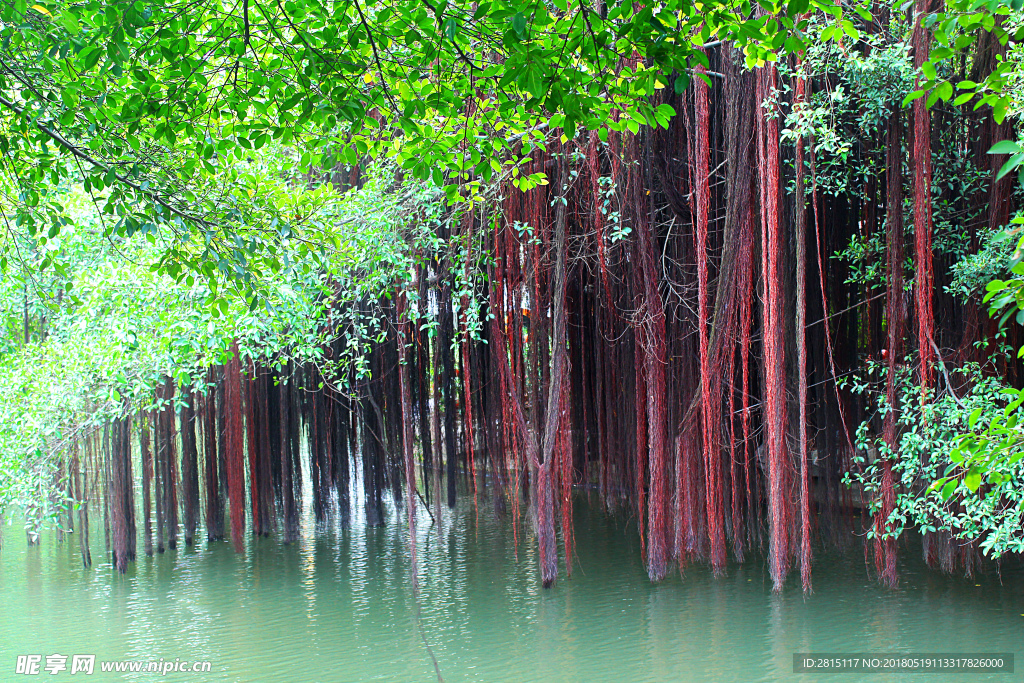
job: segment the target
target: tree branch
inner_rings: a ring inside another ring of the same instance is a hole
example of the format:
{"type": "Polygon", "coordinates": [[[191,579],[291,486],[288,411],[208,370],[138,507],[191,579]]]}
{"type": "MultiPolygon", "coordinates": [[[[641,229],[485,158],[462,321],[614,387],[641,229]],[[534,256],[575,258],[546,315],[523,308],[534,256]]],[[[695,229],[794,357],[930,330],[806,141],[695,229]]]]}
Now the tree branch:
{"type": "MultiPolygon", "coordinates": [[[[155,192],[145,189],[139,184],[116,172],[113,168],[89,155],[58,133],[52,130],[37,120],[33,121],[37,128],[53,140],[60,146],[78,158],[101,170],[111,173],[119,182],[132,188],[144,195],[173,214],[185,220],[201,224],[205,226],[213,226],[214,224],[202,218],[185,213],[158,196],[155,192]]],[[[25,116],[24,109],[0,95],[0,104],[15,112],[20,116],[25,116]]]]}

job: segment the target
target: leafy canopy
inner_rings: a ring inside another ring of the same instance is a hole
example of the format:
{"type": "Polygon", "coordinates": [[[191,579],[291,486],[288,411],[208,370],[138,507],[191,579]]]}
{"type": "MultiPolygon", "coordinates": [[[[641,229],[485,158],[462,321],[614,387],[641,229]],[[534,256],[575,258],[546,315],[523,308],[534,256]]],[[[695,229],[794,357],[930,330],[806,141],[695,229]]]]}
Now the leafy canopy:
{"type": "MultiPolygon", "coordinates": [[[[171,275],[229,279],[250,290],[263,273],[282,268],[274,248],[309,227],[238,190],[246,159],[273,143],[291,152],[293,166],[304,171],[357,164],[366,157],[392,156],[409,175],[448,187],[448,200],[473,199],[494,175],[517,173],[523,152],[544,141],[544,131],[559,128],[570,138],[577,129],[637,131],[641,125],[666,126],[674,111],[651,96],[670,83],[681,92],[696,68],[708,66],[701,46],[728,39],[744,50],[750,65],[802,48],[808,13],[821,11],[834,22],[834,39],[858,35],[853,23],[831,0],[768,1],[755,5],[745,0],[670,0],[661,4],[518,1],[418,0],[378,3],[361,0],[215,0],[118,3],[14,0],[0,6],[0,151],[5,173],[17,180],[18,226],[53,237],[72,219],[50,197],[53,186],[80,181],[88,192],[104,192],[103,209],[111,218],[110,232],[125,236],[162,230],[178,239],[161,263],[171,275]]],[[[536,174],[515,180],[524,189],[544,180],[536,174]]]]}

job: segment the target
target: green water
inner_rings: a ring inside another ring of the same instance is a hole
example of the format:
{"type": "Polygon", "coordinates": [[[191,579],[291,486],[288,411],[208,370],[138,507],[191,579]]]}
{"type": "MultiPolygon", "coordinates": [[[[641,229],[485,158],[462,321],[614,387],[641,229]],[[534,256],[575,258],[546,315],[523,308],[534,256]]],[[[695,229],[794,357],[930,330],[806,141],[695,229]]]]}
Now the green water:
{"type": "Polygon", "coordinates": [[[367,528],[356,518],[350,530],[318,529],[306,518],[300,542],[286,547],[273,538],[250,540],[245,552],[236,556],[228,542],[183,549],[140,560],[122,577],[105,562],[100,533],[93,569],[82,570],[75,543],[59,544],[48,534],[39,547],[28,548],[10,525],[0,557],[0,680],[437,681],[432,654],[445,681],[738,681],[809,680],[868,681],[1022,680],[1022,673],[967,675],[891,674],[793,675],[793,652],[1013,652],[1024,655],[1024,571],[1005,568],[974,580],[947,577],[925,568],[915,553],[903,552],[900,589],[885,591],[868,575],[860,545],[846,555],[819,553],[814,567],[815,593],[805,600],[794,580],[781,595],[771,594],[763,559],[732,567],[719,579],[697,566],[654,586],[647,580],[633,524],[581,501],[577,509],[575,573],[546,591],[538,583],[533,539],[520,537],[518,557],[509,520],[496,521],[489,504],[474,512],[471,502],[434,524],[422,513],[417,543],[421,586],[418,603],[411,588],[407,536],[394,509],[385,527],[367,528]],[[102,673],[16,676],[17,654],[94,654],[100,660],[209,660],[210,674],[102,673]]]}

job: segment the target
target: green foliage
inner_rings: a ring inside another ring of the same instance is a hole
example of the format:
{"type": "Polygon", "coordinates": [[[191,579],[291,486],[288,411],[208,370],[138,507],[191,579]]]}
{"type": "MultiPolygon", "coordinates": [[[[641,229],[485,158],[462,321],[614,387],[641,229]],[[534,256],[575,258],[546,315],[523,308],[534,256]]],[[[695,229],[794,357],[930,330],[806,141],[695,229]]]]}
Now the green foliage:
{"type": "MultiPolygon", "coordinates": [[[[10,372],[0,383],[0,471],[17,473],[0,481],[0,508],[12,501],[45,500],[60,453],[76,435],[120,411],[144,406],[154,382],[169,374],[182,386],[201,385],[202,368],[223,360],[230,341],[237,338],[246,356],[317,361],[329,377],[366,373],[365,346],[383,330],[368,309],[407,283],[414,264],[437,258],[457,275],[455,294],[465,328],[474,335],[485,317],[473,266],[489,258],[476,239],[440,244],[437,227],[476,211],[503,178],[522,191],[549,182],[542,172],[525,172],[532,151],[553,136],[593,129],[605,144],[611,131],[638,133],[641,126],[667,127],[675,111],[657,93],[671,83],[680,94],[709,62],[701,47],[726,40],[742,50],[748,67],[804,52],[809,69],[838,75],[839,83],[786,117],[786,137],[813,136],[818,162],[814,175],[821,192],[855,196],[880,169],[881,159],[860,157],[857,140],[877,134],[888,111],[915,86],[906,48],[911,22],[896,22],[900,37],[862,35],[857,25],[872,20],[864,4],[809,0],[750,2],[669,0],[663,4],[410,0],[375,4],[306,0],[267,3],[44,1],[12,0],[0,6],[0,191],[5,231],[0,243],[1,350],[10,372]],[[371,171],[363,190],[339,193],[324,180],[357,167],[371,171]],[[342,358],[322,358],[327,315],[345,340],[342,358]]],[[[1003,40],[1020,33],[1013,0],[955,0],[927,20],[940,45],[923,71],[930,104],[952,98],[951,61],[988,30],[1003,40]]],[[[955,85],[1003,117],[1012,110],[1020,83],[1018,46],[983,83],[955,85]]],[[[615,183],[602,183],[599,198],[612,243],[627,236],[630,227],[618,217],[615,183]]],[[[963,233],[953,219],[943,223],[938,203],[938,244],[958,255],[963,233]]],[[[959,178],[962,168],[937,163],[936,178],[959,178]]],[[[866,266],[862,278],[877,283],[878,268],[866,266]]],[[[877,256],[877,243],[858,247],[877,256]]]]}
{"type": "MultiPolygon", "coordinates": [[[[950,500],[957,492],[973,494],[969,501],[988,517],[978,518],[993,530],[982,546],[997,553],[1009,548],[1019,552],[1024,549],[1020,539],[1021,500],[1012,496],[1021,480],[1020,464],[1024,455],[1024,435],[1021,428],[1023,398],[1018,390],[1005,388],[1002,403],[982,405],[972,410],[965,426],[955,433],[945,472],[932,485],[932,490],[944,500],[950,500]],[[1016,503],[1016,517],[1002,509],[993,511],[1001,496],[1016,503]]],[[[1017,234],[1021,228],[1015,227],[1005,233],[997,233],[990,241],[996,254],[996,263],[1002,265],[1003,279],[993,279],[987,284],[983,301],[989,303],[991,316],[998,318],[1001,329],[1012,315],[1018,324],[1024,324],[1024,265],[1021,258],[1024,238],[1019,239],[1011,255],[1007,246],[1009,234],[1017,234]]],[[[982,251],[975,259],[966,263],[964,268],[970,271],[979,270],[989,262],[982,251]]],[[[1012,226],[1024,225],[1024,217],[1018,216],[1011,221],[1012,226]]],[[[1024,347],[1016,355],[1024,358],[1024,347]]]]}
{"type": "Polygon", "coordinates": [[[272,364],[292,360],[318,363],[327,377],[359,376],[368,372],[365,357],[370,341],[380,333],[379,317],[363,315],[360,303],[393,293],[397,282],[407,278],[416,251],[433,254],[439,192],[416,182],[403,185],[401,194],[394,192],[394,168],[381,166],[368,176],[362,189],[339,194],[327,187],[283,192],[271,177],[253,175],[252,196],[313,225],[320,235],[316,250],[307,241],[286,239],[277,254],[282,266],[278,272],[262,271],[258,304],[217,292],[212,307],[209,282],[188,276],[175,279],[150,264],[166,252],[154,235],[120,236],[107,232],[105,216],[84,191],[54,193],[73,219],[58,236],[23,241],[17,246],[57,265],[42,279],[35,261],[13,261],[0,285],[0,304],[16,313],[8,321],[3,358],[6,371],[0,379],[0,510],[11,505],[47,513],[29,518],[32,524],[44,523],[64,498],[55,476],[74,443],[115,416],[152,406],[155,386],[169,376],[181,387],[205,391],[205,368],[226,361],[233,340],[237,340],[244,356],[272,364]],[[342,357],[325,358],[323,350],[336,333],[344,337],[342,357]],[[28,301],[28,343],[22,314],[28,301]],[[324,325],[329,315],[335,315],[335,326],[324,325]],[[420,221],[408,220],[414,211],[420,221]]]}
{"type": "Polygon", "coordinates": [[[992,107],[994,119],[1000,124],[1008,114],[1020,114],[1020,67],[1021,51],[1017,44],[1006,58],[998,61],[982,81],[956,80],[956,70],[943,68],[977,43],[984,34],[991,34],[1004,46],[1010,41],[1019,44],[1024,35],[1024,23],[1021,12],[1021,0],[949,0],[943,4],[942,11],[925,17],[925,25],[931,32],[935,45],[930,51],[929,59],[922,67],[922,79],[915,91],[907,95],[904,104],[926,96],[929,108],[939,101],[952,102],[956,107],[971,103],[975,110],[985,106],[992,107]]]}
{"type": "MultiPolygon", "coordinates": [[[[669,81],[684,89],[695,65],[707,63],[701,44],[726,39],[745,49],[747,64],[758,64],[805,47],[806,16],[820,11],[836,40],[858,33],[839,5],[823,0],[761,3],[766,14],[753,13],[748,2],[675,0],[655,6],[626,2],[600,7],[560,2],[443,2],[404,0],[377,5],[307,0],[227,6],[217,2],[118,3],[14,0],[0,7],[0,50],[5,64],[0,80],[0,149],[18,210],[14,225],[33,234],[58,234],[73,218],[54,201],[52,188],[72,181],[101,194],[111,235],[163,234],[169,245],[158,263],[173,277],[193,276],[232,282],[248,299],[258,295],[258,283],[285,267],[278,256],[284,239],[318,240],[317,228],[264,204],[251,163],[252,154],[273,150],[305,174],[389,156],[411,177],[446,187],[447,200],[477,202],[485,183],[508,176],[523,190],[544,181],[543,173],[519,174],[532,147],[544,145],[545,131],[561,128],[570,139],[578,129],[636,131],[642,126],[667,126],[673,110],[652,96],[669,81]]],[[[217,307],[218,291],[211,286],[208,303],[217,307]]]]}
{"type": "MultiPolygon", "coordinates": [[[[805,66],[809,73],[837,72],[836,91],[816,93],[804,107],[796,107],[787,117],[784,137],[795,140],[799,135],[814,141],[816,165],[813,181],[820,193],[848,199],[852,203],[879,202],[879,196],[868,194],[871,187],[877,192],[885,176],[885,148],[877,144],[891,115],[898,114],[904,95],[913,89],[915,74],[909,54],[910,27],[904,23],[894,23],[897,43],[887,43],[884,37],[876,37],[865,53],[839,51],[834,45],[811,49],[805,66]]],[[[986,198],[991,175],[987,167],[980,167],[974,151],[963,142],[965,131],[972,131],[973,120],[966,110],[941,102],[935,106],[940,110],[945,125],[932,132],[940,138],[932,153],[932,245],[934,254],[947,256],[966,277],[991,253],[970,259],[975,244],[972,234],[988,209],[980,197],[986,198]]],[[[885,234],[880,230],[868,234],[866,225],[863,233],[852,236],[846,247],[832,256],[848,265],[846,283],[864,286],[868,290],[882,289],[887,283],[885,234]]],[[[909,186],[905,188],[901,219],[908,239],[913,232],[913,202],[909,186]]],[[[914,272],[909,251],[905,256],[904,273],[914,272]]],[[[968,280],[955,280],[954,286],[961,289],[971,285],[968,280]]],[[[911,178],[911,169],[903,167],[904,178],[911,178]]],[[[939,71],[951,68],[951,64],[939,63],[939,71]]],[[[807,174],[811,178],[812,168],[808,159],[807,174]]]]}
{"type": "Polygon", "coordinates": [[[119,3],[15,0],[0,6],[0,194],[6,230],[0,246],[5,305],[3,351],[10,372],[0,382],[3,472],[0,505],[46,500],[58,460],[75,437],[121,411],[144,407],[164,375],[201,389],[202,368],[222,361],[233,339],[247,357],[316,361],[328,377],[364,374],[366,345],[383,332],[373,304],[407,280],[414,262],[442,254],[449,268],[468,274],[456,288],[464,326],[472,333],[482,325],[475,269],[458,267],[489,258],[477,244],[437,244],[438,222],[460,220],[461,212],[442,211],[442,203],[478,206],[486,183],[505,177],[522,190],[547,182],[545,175],[521,170],[531,151],[558,128],[570,139],[579,128],[638,132],[641,125],[666,127],[674,111],[651,96],[673,79],[681,91],[695,64],[708,64],[698,45],[726,38],[745,48],[750,65],[803,46],[799,14],[821,8],[838,22],[843,12],[827,0],[766,3],[767,15],[754,17],[745,3],[694,4],[687,0],[651,7],[627,2],[598,9],[559,2],[431,2],[407,0],[379,5],[292,0],[285,3],[151,2],[119,3]],[[364,190],[338,195],[323,179],[358,166],[372,170],[364,190]],[[329,308],[334,330],[345,336],[342,358],[322,358],[329,308]]]}
{"type": "MultiPolygon", "coordinates": [[[[834,254],[832,258],[847,262],[849,270],[845,283],[865,286],[872,290],[883,290],[887,284],[887,273],[885,265],[886,251],[885,238],[884,234],[875,233],[868,236],[852,235],[846,248],[834,254]]],[[[905,283],[905,288],[911,288],[913,283],[905,283]]],[[[904,265],[905,270],[911,265],[908,257],[908,263],[904,265]]]]}
{"type": "Polygon", "coordinates": [[[964,509],[961,524],[966,538],[981,538],[981,548],[996,557],[1005,552],[1024,552],[1024,533],[1021,483],[1024,467],[1021,463],[1024,456],[1020,407],[1024,400],[1019,389],[1002,388],[997,398],[983,403],[971,411],[967,419],[968,433],[958,439],[948,458],[951,462],[930,487],[930,494],[936,494],[947,505],[960,495],[964,509]]]}
{"type": "MultiPolygon", "coordinates": [[[[913,86],[914,73],[906,42],[881,35],[863,34],[862,44],[853,49],[824,41],[811,41],[800,70],[807,75],[828,74],[836,79],[833,86],[812,92],[806,103],[795,105],[787,115],[782,133],[784,141],[802,137],[812,141],[815,153],[814,180],[819,192],[826,195],[860,197],[870,177],[880,175],[884,159],[861,156],[860,151],[866,141],[875,139],[902,98],[913,86]]],[[[827,25],[812,22],[812,35],[827,30],[827,25]]],[[[809,157],[806,170],[808,179],[813,174],[809,157]]]]}
{"type": "Polygon", "coordinates": [[[859,426],[853,469],[845,476],[845,483],[860,485],[871,500],[870,510],[873,515],[879,511],[883,459],[891,460],[896,492],[895,507],[889,518],[894,537],[913,527],[923,532],[946,531],[959,540],[978,541],[984,552],[994,558],[1008,552],[1024,552],[1024,527],[1022,521],[1024,494],[1024,453],[1009,455],[1023,436],[1015,414],[1020,402],[1019,393],[975,364],[956,370],[970,390],[960,399],[947,392],[922,403],[920,386],[915,383],[909,360],[898,367],[898,405],[889,406],[884,390],[887,371],[882,364],[868,363],[865,380],[856,386],[871,397],[876,412],[859,426]],[[897,444],[891,449],[879,434],[886,415],[895,409],[897,418],[897,444]],[[961,440],[950,455],[950,446],[968,429],[977,435],[961,440]]]}
{"type": "MultiPolygon", "coordinates": [[[[1010,316],[1016,314],[1016,322],[1024,324],[1024,266],[1021,257],[1024,252],[1024,236],[1017,243],[1016,248],[1012,256],[1007,279],[994,279],[987,284],[983,301],[989,304],[990,316],[999,316],[1000,324],[1004,324],[1010,316]]],[[[1017,216],[1011,222],[1011,229],[1006,232],[1014,236],[1021,229],[1015,226],[1024,226],[1024,216],[1017,216]]]]}
{"type": "MultiPolygon", "coordinates": [[[[925,22],[936,44],[930,52],[928,61],[922,65],[920,82],[915,90],[905,97],[904,105],[924,96],[929,107],[940,101],[959,107],[971,105],[974,111],[991,106],[995,121],[1000,124],[1008,117],[1019,117],[1024,111],[1024,46],[1024,15],[1021,10],[1024,0],[948,0],[943,3],[943,11],[927,15],[925,22]],[[962,71],[951,67],[968,51],[990,35],[1001,45],[1007,47],[1006,54],[999,57],[979,82],[961,78],[962,71]]],[[[1024,152],[1014,141],[1000,141],[990,150],[989,154],[1011,154],[996,175],[998,179],[1019,168],[1021,185],[1024,185],[1024,152]]]]}
{"type": "Polygon", "coordinates": [[[1014,254],[1018,247],[1010,234],[1002,230],[988,230],[981,238],[979,248],[976,253],[968,254],[954,264],[951,269],[951,281],[946,290],[966,302],[971,297],[983,295],[989,282],[1007,276],[1014,265],[1014,254]]]}
{"type": "MultiPolygon", "coordinates": [[[[971,226],[984,225],[987,209],[986,199],[992,175],[987,168],[980,168],[974,155],[962,146],[955,144],[956,134],[946,130],[941,133],[943,141],[939,153],[933,154],[932,198],[933,248],[935,253],[949,256],[955,262],[959,262],[974,250],[971,235],[971,226]]],[[[963,110],[953,110],[948,115],[959,124],[967,124],[963,110]]],[[[912,217],[912,203],[908,197],[906,208],[907,215],[912,217]]],[[[989,226],[998,229],[1004,226],[989,226]]]]}
{"type": "MultiPolygon", "coordinates": [[[[964,539],[981,539],[981,548],[993,555],[1024,551],[1024,527],[1021,522],[1024,473],[1024,433],[1022,423],[1024,397],[1021,392],[975,370],[967,375],[973,392],[952,406],[948,398],[925,418],[947,426],[942,441],[932,446],[936,452],[927,461],[933,465],[922,475],[932,480],[920,498],[928,512],[944,520],[945,527],[964,539]],[[936,510],[948,512],[944,518],[936,510]]],[[[954,269],[954,277],[949,290],[965,298],[976,294],[981,283],[986,281],[984,301],[988,303],[991,315],[999,318],[1000,331],[1012,315],[1018,324],[1024,323],[1024,264],[1021,257],[1024,239],[1015,242],[1009,238],[1019,233],[1024,217],[1016,216],[1007,231],[992,231],[980,252],[962,260],[954,269]]],[[[918,519],[925,514],[918,508],[918,519]]],[[[1024,347],[1016,355],[1024,356],[1024,347]]]]}

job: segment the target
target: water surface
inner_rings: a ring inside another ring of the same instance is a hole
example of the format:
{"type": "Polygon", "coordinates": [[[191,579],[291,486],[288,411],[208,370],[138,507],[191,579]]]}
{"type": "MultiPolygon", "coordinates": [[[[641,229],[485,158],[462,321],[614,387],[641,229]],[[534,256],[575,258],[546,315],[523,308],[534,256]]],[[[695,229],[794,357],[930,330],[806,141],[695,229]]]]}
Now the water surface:
{"type": "Polygon", "coordinates": [[[366,527],[357,516],[350,529],[317,529],[307,514],[300,541],[286,547],[273,538],[248,539],[244,554],[222,542],[140,558],[124,577],[111,570],[100,533],[94,532],[93,568],[82,569],[75,542],[60,544],[48,533],[40,546],[28,548],[14,526],[6,526],[0,571],[0,680],[34,680],[14,673],[17,654],[97,654],[97,660],[209,660],[212,673],[40,675],[38,680],[388,681],[437,681],[434,659],[445,681],[771,681],[785,679],[855,681],[1022,680],[1022,674],[929,675],[925,674],[793,675],[793,652],[1016,652],[1019,672],[1024,670],[1024,571],[1008,568],[973,579],[948,577],[924,567],[916,551],[901,553],[899,589],[883,590],[870,575],[859,542],[847,554],[819,552],[814,565],[814,594],[804,598],[794,577],[783,594],[772,594],[763,558],[732,566],[719,579],[695,565],[655,586],[647,580],[634,522],[579,500],[576,513],[574,573],[546,591],[539,585],[534,540],[520,526],[516,548],[511,521],[496,518],[487,502],[476,509],[469,500],[435,524],[422,512],[417,540],[420,586],[418,600],[412,591],[404,517],[392,508],[385,527],[366,527]]]}

